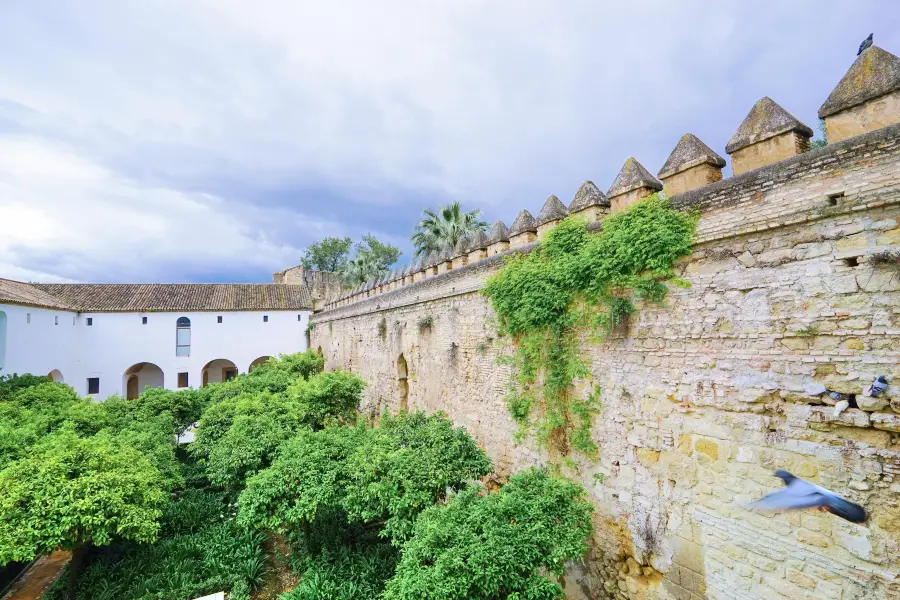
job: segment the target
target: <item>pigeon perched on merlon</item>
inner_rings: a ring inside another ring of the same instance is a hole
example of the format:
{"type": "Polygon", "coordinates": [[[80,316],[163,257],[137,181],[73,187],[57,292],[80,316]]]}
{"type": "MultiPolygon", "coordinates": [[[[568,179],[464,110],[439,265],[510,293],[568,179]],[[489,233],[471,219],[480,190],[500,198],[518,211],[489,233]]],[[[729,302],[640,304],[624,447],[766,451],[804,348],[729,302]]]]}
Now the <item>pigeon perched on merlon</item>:
{"type": "Polygon", "coordinates": [[[883,376],[878,376],[869,387],[865,390],[864,395],[868,397],[876,397],[888,389],[889,385],[885,377],[883,376]]]}
{"type": "Polygon", "coordinates": [[[829,512],[854,523],[864,523],[867,517],[865,510],[860,506],[842,498],[828,490],[799,478],[784,470],[780,469],[775,471],[775,475],[784,481],[787,487],[771,493],[745,507],[749,510],[766,511],[777,511],[813,508],[829,512]]]}
{"type": "Polygon", "coordinates": [[[859,48],[857,56],[858,56],[867,49],[873,45],[873,33],[870,33],[868,37],[862,42],[859,48]]]}

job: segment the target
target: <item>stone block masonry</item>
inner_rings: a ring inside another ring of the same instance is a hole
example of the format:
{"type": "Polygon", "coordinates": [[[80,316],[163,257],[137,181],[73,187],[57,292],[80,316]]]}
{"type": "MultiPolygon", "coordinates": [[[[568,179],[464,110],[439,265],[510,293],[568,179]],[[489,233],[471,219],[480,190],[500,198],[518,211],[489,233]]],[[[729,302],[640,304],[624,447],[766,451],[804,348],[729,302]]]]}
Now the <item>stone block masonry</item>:
{"type": "MultiPolygon", "coordinates": [[[[664,306],[642,306],[633,321],[600,344],[584,339],[581,350],[602,393],[602,412],[595,417],[592,434],[601,451],[597,463],[577,458],[567,475],[585,486],[596,509],[594,539],[583,565],[573,565],[564,579],[568,598],[651,599],[781,599],[896,600],[900,593],[900,266],[871,260],[873,254],[900,249],[900,126],[891,126],[676,196],[673,205],[700,211],[695,251],[676,267],[691,287],[671,289],[664,306]],[[857,526],[826,513],[806,512],[769,516],[746,512],[740,506],[781,485],[771,472],[780,467],[825,486],[866,507],[871,519],[857,526]],[[810,382],[857,397],[856,405],[835,418],[827,397],[807,395],[810,382]],[[864,399],[862,391],[879,374],[893,384],[881,399],[864,399]]],[[[314,314],[311,345],[322,349],[328,368],[350,369],[367,380],[365,411],[399,410],[402,397],[409,408],[444,412],[467,429],[492,458],[500,478],[549,458],[533,440],[514,443],[515,427],[504,401],[513,373],[497,359],[511,352],[511,341],[497,336],[491,304],[479,291],[510,253],[532,251],[532,243],[366,299],[314,314]],[[383,319],[387,335],[378,334],[383,319]]]]}

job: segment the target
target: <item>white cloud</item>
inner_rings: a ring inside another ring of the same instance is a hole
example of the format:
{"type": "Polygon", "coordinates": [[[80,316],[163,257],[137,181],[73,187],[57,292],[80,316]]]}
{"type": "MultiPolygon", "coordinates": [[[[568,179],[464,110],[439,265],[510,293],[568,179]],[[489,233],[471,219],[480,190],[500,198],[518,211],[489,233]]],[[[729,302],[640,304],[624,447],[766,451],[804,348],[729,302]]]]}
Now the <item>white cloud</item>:
{"type": "Polygon", "coordinates": [[[266,222],[255,207],[228,205],[220,198],[203,194],[190,194],[169,189],[139,187],[100,166],[59,148],[31,138],[0,139],[0,212],[5,216],[0,222],[0,276],[48,279],[49,273],[17,267],[21,258],[39,254],[41,261],[73,275],[95,273],[96,265],[102,265],[105,280],[124,280],[150,277],[160,281],[173,280],[178,272],[199,267],[243,270],[255,268],[273,270],[298,259],[299,249],[287,245],[274,243],[261,232],[245,226],[246,222],[266,222]]]}

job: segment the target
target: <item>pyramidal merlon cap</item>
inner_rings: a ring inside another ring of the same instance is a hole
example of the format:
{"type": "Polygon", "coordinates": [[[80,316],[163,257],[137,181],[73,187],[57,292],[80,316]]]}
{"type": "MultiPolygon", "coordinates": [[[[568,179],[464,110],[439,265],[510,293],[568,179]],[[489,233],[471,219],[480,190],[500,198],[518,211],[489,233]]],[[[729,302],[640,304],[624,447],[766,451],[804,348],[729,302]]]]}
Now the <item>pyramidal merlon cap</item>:
{"type": "Polygon", "coordinates": [[[509,235],[512,236],[528,232],[537,232],[537,227],[536,222],[532,215],[525,208],[517,215],[510,228],[509,235]]]}
{"type": "Polygon", "coordinates": [[[493,226],[487,240],[488,245],[500,242],[508,242],[510,233],[508,228],[503,222],[498,220],[493,226]]]}
{"type": "Polygon", "coordinates": [[[568,213],[566,208],[556,195],[550,194],[547,198],[537,218],[537,224],[540,225],[553,221],[560,220],[566,217],[568,213]]]}
{"type": "Polygon", "coordinates": [[[467,252],[467,248],[469,243],[469,238],[466,236],[460,236],[454,246],[452,254],[454,257],[459,256],[467,252]]]}
{"type": "Polygon", "coordinates": [[[486,235],[482,230],[478,230],[469,237],[469,243],[467,247],[467,251],[469,252],[485,248],[488,244],[486,235]]]}
{"type": "Polygon", "coordinates": [[[606,196],[592,181],[585,181],[578,190],[568,208],[569,213],[573,213],[594,206],[610,207],[610,202],[606,196]]]}
{"type": "Polygon", "coordinates": [[[888,52],[877,46],[873,46],[860,54],[820,108],[817,114],[821,119],[900,89],[900,57],[888,52]]]}
{"type": "Polygon", "coordinates": [[[607,193],[608,197],[619,195],[636,189],[644,187],[656,190],[662,190],[663,184],[654,177],[634,158],[630,157],[625,162],[607,193]]]}
{"type": "Polygon", "coordinates": [[[726,163],[724,159],[694,135],[689,132],[682,136],[658,173],[658,177],[665,178],[690,168],[703,164],[708,164],[718,167],[724,167],[726,163]]]}
{"type": "Polygon", "coordinates": [[[801,122],[782,107],[768,97],[764,97],[756,103],[726,146],[726,152],[730,154],[759,142],[793,130],[811,138],[813,130],[801,122]]]}

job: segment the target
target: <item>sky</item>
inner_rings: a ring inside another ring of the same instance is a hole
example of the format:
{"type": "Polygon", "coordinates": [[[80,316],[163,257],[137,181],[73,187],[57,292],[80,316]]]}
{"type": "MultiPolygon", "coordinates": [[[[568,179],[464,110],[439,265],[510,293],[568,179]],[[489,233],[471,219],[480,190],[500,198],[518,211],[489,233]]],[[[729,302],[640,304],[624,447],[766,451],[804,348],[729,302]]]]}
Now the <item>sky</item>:
{"type": "Polygon", "coordinates": [[[692,132],[725,157],[724,146],[757,99],[767,95],[815,130],[817,110],[855,58],[858,44],[872,31],[877,45],[900,55],[900,1],[805,0],[748,2],[545,0],[397,0],[369,1],[241,0],[34,0],[0,0],[0,277],[31,281],[130,282],[267,282],[273,272],[298,264],[306,245],[327,236],[359,237],[368,232],[403,249],[402,262],[411,258],[410,234],[423,209],[459,200],[466,209],[481,208],[485,220],[510,222],[523,207],[536,215],[550,192],[568,203],[585,179],[606,190],[629,155],[656,174],[682,134],[692,132]]]}

